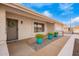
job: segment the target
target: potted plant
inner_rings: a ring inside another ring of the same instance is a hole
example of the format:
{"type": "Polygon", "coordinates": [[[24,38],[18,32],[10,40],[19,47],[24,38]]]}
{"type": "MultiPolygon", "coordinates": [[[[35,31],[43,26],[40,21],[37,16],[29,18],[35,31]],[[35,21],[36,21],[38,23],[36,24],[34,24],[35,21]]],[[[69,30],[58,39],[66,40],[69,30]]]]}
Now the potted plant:
{"type": "Polygon", "coordinates": [[[36,43],[38,44],[42,44],[43,42],[44,35],[42,34],[36,34],[36,43]]]}
{"type": "Polygon", "coordinates": [[[58,32],[54,32],[54,37],[58,37],[58,32]]]}
{"type": "Polygon", "coordinates": [[[50,32],[48,34],[48,38],[50,41],[53,37],[53,34],[54,33],[50,32]]]}

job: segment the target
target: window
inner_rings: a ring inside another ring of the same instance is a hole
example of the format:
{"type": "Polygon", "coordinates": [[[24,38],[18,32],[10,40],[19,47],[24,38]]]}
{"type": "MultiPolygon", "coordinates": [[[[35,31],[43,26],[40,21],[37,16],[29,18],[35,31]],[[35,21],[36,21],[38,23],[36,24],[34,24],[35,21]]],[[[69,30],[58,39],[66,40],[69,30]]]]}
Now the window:
{"type": "Polygon", "coordinates": [[[42,23],[34,22],[34,32],[44,32],[44,24],[42,23]]]}

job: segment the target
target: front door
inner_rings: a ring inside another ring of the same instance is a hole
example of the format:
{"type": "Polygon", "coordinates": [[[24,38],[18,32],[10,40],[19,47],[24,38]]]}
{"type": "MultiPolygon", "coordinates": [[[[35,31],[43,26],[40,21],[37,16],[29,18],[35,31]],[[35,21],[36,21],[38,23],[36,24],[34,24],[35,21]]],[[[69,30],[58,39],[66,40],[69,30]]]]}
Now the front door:
{"type": "Polygon", "coordinates": [[[8,19],[7,20],[7,41],[11,41],[19,39],[18,38],[18,20],[8,19]]]}

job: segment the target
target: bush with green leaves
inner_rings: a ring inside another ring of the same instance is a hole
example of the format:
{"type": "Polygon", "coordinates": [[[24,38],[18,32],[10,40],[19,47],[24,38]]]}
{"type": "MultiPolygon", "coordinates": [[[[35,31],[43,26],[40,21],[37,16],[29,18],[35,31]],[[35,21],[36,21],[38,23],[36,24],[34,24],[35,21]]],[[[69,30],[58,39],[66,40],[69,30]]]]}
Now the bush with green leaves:
{"type": "Polygon", "coordinates": [[[49,32],[48,35],[53,35],[53,32],[49,32]]]}
{"type": "Polygon", "coordinates": [[[58,32],[54,32],[54,37],[57,37],[58,36],[58,32]]]}
{"type": "Polygon", "coordinates": [[[54,32],[54,34],[58,34],[58,32],[54,32]]]}
{"type": "Polygon", "coordinates": [[[36,38],[44,38],[44,35],[42,34],[36,34],[36,38]]]}

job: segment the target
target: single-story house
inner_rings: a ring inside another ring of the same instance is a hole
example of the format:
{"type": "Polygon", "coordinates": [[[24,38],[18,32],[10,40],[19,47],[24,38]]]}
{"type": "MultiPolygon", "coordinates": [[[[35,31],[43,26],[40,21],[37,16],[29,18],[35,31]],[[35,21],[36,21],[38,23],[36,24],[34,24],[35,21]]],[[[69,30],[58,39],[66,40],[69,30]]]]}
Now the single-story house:
{"type": "Polygon", "coordinates": [[[79,31],[79,26],[75,26],[74,28],[73,26],[73,33],[77,33],[78,35],[79,31]]]}
{"type": "Polygon", "coordinates": [[[36,35],[34,34],[40,33],[47,34],[48,32],[57,31],[63,31],[63,26],[61,26],[65,24],[63,24],[58,22],[45,16],[34,12],[27,8],[26,8],[19,4],[9,3],[0,3],[0,55],[9,55],[7,45],[6,41],[7,42],[8,41],[21,40],[27,38],[33,37],[36,35]]]}
{"type": "Polygon", "coordinates": [[[66,25],[62,26],[64,27],[64,33],[68,33],[69,31],[69,27],[66,25]]]}

